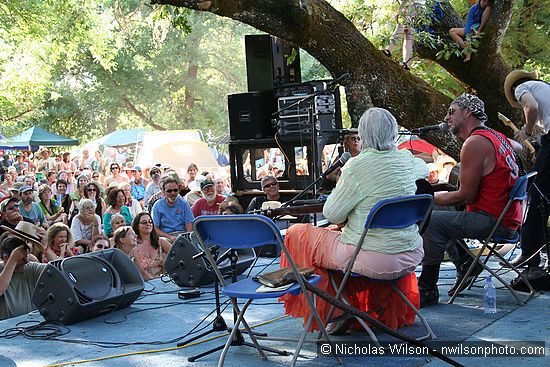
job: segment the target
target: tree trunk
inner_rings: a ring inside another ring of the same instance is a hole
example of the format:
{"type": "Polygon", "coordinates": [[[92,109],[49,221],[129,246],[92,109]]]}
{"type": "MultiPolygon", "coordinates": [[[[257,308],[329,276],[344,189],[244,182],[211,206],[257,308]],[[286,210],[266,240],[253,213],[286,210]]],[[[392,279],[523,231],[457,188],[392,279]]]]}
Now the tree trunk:
{"type": "MultiPolygon", "coordinates": [[[[409,129],[434,124],[443,119],[451,99],[401,67],[378,50],[356,28],[348,19],[324,0],[215,0],[211,1],[185,0],[152,0],[152,3],[165,4],[209,12],[245,23],[270,34],[278,36],[295,44],[309,53],[325,66],[334,77],[349,72],[351,77],[344,84],[346,89],[347,107],[355,127],[361,115],[369,106],[385,107],[395,116],[399,124],[409,129]]],[[[519,115],[509,107],[502,90],[504,79],[510,69],[500,55],[500,45],[511,17],[513,0],[503,0],[496,2],[478,52],[470,63],[464,64],[461,59],[435,60],[436,51],[417,46],[420,56],[437,61],[456,78],[473,89],[485,102],[490,121],[488,125],[502,131],[507,131],[496,118],[498,110],[518,120],[519,115]]],[[[457,159],[461,143],[447,133],[430,133],[426,139],[457,159]]],[[[445,4],[446,17],[438,27],[445,35],[449,28],[463,24],[452,8],[445,4]]]]}

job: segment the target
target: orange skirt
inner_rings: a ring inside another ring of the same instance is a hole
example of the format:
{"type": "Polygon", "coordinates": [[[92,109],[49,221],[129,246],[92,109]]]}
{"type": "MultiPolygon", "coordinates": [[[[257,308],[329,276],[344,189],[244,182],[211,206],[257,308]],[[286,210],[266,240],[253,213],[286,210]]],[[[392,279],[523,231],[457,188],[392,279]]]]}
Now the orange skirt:
{"type": "MultiPolygon", "coordinates": [[[[369,280],[358,277],[350,277],[347,282],[344,291],[347,299],[352,306],[364,312],[370,312],[370,315],[392,329],[414,324],[416,315],[400,297],[392,290],[391,285],[386,282],[369,280]]],[[[315,268],[316,274],[321,275],[322,279],[316,286],[334,297],[336,293],[331,285],[326,267],[327,259],[331,257],[329,241],[323,241],[324,238],[311,238],[312,232],[305,230],[288,231],[285,240],[285,244],[289,250],[290,254],[296,265],[315,268]],[[326,244],[327,248],[322,247],[326,244]],[[321,266],[324,262],[325,266],[321,266]]],[[[286,295],[280,298],[285,304],[285,313],[297,317],[303,317],[305,322],[310,314],[309,306],[303,295],[294,296],[286,295]]],[[[413,272],[396,281],[397,286],[415,307],[419,307],[420,299],[418,289],[417,278],[413,272]]],[[[331,306],[327,301],[317,298],[316,307],[321,319],[325,321],[331,306]]],[[[344,273],[332,271],[338,285],[344,273]]],[[[288,262],[283,253],[281,259],[281,267],[288,267],[288,262]]],[[[309,331],[319,330],[318,325],[314,319],[309,331]]],[[[327,228],[326,233],[314,232],[318,235],[333,237],[327,228]]],[[[341,310],[336,308],[333,314],[333,318],[342,314],[341,310]]],[[[362,329],[358,322],[354,322],[353,329],[362,329]]]]}

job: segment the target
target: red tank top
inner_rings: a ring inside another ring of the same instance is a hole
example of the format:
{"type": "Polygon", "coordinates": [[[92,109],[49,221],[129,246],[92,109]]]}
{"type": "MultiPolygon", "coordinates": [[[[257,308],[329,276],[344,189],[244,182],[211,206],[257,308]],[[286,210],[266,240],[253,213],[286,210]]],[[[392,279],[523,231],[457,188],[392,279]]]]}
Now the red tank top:
{"type": "MultiPolygon", "coordinates": [[[[519,168],[516,162],[513,154],[491,131],[479,129],[470,134],[473,135],[481,135],[491,141],[495,150],[496,156],[496,162],[493,171],[481,178],[480,187],[476,198],[474,202],[466,206],[466,210],[472,212],[483,211],[497,218],[499,217],[506,204],[509,199],[509,193],[519,177],[519,168]]],[[[521,223],[521,207],[519,202],[514,202],[506,213],[501,223],[506,227],[513,230],[517,230],[521,223]]],[[[495,132],[505,139],[507,139],[502,133],[495,132]]]]}

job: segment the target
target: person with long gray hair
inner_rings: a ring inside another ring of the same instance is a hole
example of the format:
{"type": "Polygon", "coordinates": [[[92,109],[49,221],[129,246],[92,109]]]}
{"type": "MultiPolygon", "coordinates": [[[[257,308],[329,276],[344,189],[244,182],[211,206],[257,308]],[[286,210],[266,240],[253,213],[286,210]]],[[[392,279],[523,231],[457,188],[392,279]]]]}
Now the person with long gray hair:
{"type": "MultiPolygon", "coordinates": [[[[285,241],[293,259],[299,266],[314,267],[316,273],[323,276],[317,287],[335,295],[329,283],[326,269],[344,270],[359,241],[370,209],[380,200],[415,194],[417,180],[426,178],[429,174],[426,164],[406,150],[397,150],[396,143],[398,129],[396,120],[390,112],[381,108],[369,108],[360,119],[358,129],[362,144],[362,150],[357,156],[350,159],[342,169],[341,177],[324,205],[323,214],[331,222],[338,225],[331,228],[321,228],[306,224],[295,224],[287,230],[285,241]]],[[[356,260],[353,271],[372,278],[389,280],[402,278],[397,284],[405,295],[418,307],[419,301],[417,282],[413,271],[423,258],[422,240],[418,232],[419,228],[415,225],[404,229],[374,229],[370,231],[356,260]]],[[[350,302],[365,312],[369,304],[385,297],[377,294],[382,290],[379,284],[370,283],[361,278],[348,279],[344,292],[349,296],[350,302]]],[[[392,304],[392,300],[383,315],[377,315],[380,321],[393,329],[414,323],[414,315],[408,313],[403,303],[392,304]]],[[[309,311],[299,296],[284,296],[286,313],[307,318],[309,311]]],[[[321,300],[317,300],[317,309],[322,319],[326,318],[331,305],[321,300]]],[[[350,323],[346,322],[332,323],[329,327],[332,333],[347,331],[350,323]]],[[[287,258],[281,256],[281,267],[288,266],[287,258]]]]}

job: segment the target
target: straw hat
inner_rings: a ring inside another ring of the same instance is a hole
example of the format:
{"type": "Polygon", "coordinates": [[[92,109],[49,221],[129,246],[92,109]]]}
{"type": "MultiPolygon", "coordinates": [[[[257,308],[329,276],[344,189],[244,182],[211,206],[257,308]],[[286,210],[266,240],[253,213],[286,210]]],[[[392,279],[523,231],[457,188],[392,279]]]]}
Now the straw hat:
{"type": "Polygon", "coordinates": [[[504,91],[507,99],[511,106],[517,108],[521,108],[521,104],[516,100],[514,94],[512,90],[512,86],[519,80],[524,79],[538,79],[538,72],[534,71],[530,72],[525,70],[514,70],[508,74],[505,80],[504,87],[504,91]]]}
{"type": "Polygon", "coordinates": [[[38,227],[33,224],[23,221],[21,221],[17,224],[15,229],[2,225],[1,228],[27,241],[31,242],[35,245],[35,249],[41,251],[45,250],[37,233],[38,227]]]}
{"type": "Polygon", "coordinates": [[[281,207],[282,205],[282,203],[278,201],[266,201],[262,203],[261,210],[277,209],[281,207]]]}

